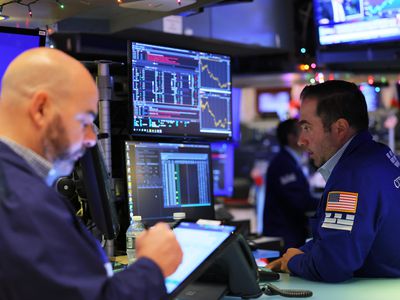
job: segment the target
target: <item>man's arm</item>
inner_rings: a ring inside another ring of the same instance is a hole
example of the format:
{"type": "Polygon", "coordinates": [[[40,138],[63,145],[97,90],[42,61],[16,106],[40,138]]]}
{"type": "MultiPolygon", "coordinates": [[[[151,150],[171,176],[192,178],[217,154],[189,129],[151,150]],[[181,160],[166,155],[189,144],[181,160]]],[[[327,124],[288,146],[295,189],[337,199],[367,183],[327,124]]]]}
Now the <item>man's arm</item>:
{"type": "Polygon", "coordinates": [[[313,240],[311,247],[304,248],[305,252],[304,254],[293,256],[288,262],[288,268],[292,274],[308,279],[320,281],[333,282],[345,281],[353,277],[354,272],[362,267],[374,240],[378,226],[378,218],[381,214],[380,210],[382,206],[379,204],[380,200],[378,193],[372,188],[374,184],[368,180],[366,176],[356,181],[352,179],[353,175],[351,174],[347,177],[341,177],[340,184],[330,187],[330,191],[325,202],[336,203],[337,199],[342,198],[350,199],[350,208],[355,210],[353,212],[344,210],[341,205],[326,205],[325,210],[321,215],[321,219],[317,225],[316,236],[313,240]]]}
{"type": "Polygon", "coordinates": [[[280,258],[268,264],[267,268],[277,272],[281,272],[290,273],[290,271],[288,268],[288,263],[292,257],[293,257],[297,255],[305,253],[303,252],[299,249],[295,248],[289,248],[285,254],[280,258]]]}

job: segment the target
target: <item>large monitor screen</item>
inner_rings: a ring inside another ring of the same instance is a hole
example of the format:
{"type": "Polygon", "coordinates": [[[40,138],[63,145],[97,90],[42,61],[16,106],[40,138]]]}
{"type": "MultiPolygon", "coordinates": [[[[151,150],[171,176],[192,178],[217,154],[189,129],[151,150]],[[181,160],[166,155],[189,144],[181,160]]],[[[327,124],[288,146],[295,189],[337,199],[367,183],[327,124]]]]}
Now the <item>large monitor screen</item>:
{"type": "Polygon", "coordinates": [[[315,18],[318,31],[320,45],[327,45],[347,43],[363,43],[392,42],[400,40],[400,23],[399,19],[400,11],[400,0],[314,0],[314,6],[315,18]]]}
{"type": "Polygon", "coordinates": [[[223,143],[211,143],[212,159],[213,178],[214,186],[214,196],[220,196],[231,197],[233,193],[234,173],[234,148],[233,144],[223,143]]]}
{"type": "Polygon", "coordinates": [[[201,137],[220,138],[229,139],[232,135],[231,114],[232,116],[230,57],[223,55],[152,45],[134,42],[130,42],[130,58],[132,109],[133,114],[132,121],[133,129],[132,133],[136,135],[201,137]]]}
{"type": "Polygon", "coordinates": [[[41,30],[22,29],[18,28],[4,27],[0,27],[0,56],[1,54],[0,63],[0,79],[2,78],[5,71],[12,60],[20,54],[28,49],[45,45],[46,32],[41,30]]]}
{"type": "Polygon", "coordinates": [[[127,186],[130,218],[134,215],[140,215],[145,223],[150,224],[160,221],[172,221],[174,212],[185,212],[186,218],[193,219],[205,218],[214,219],[214,203],[212,195],[211,158],[209,145],[169,143],[127,141],[125,145],[127,186]]]}

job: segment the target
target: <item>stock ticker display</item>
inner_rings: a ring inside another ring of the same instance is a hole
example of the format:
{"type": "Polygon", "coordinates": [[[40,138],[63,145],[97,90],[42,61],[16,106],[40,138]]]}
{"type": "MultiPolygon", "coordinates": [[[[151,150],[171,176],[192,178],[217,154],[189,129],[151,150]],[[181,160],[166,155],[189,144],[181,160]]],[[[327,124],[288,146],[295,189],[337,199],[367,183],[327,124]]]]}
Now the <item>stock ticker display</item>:
{"type": "Polygon", "coordinates": [[[133,119],[133,133],[141,135],[156,135],[228,138],[232,136],[231,111],[231,86],[230,57],[222,55],[131,42],[131,56],[133,119]]]}

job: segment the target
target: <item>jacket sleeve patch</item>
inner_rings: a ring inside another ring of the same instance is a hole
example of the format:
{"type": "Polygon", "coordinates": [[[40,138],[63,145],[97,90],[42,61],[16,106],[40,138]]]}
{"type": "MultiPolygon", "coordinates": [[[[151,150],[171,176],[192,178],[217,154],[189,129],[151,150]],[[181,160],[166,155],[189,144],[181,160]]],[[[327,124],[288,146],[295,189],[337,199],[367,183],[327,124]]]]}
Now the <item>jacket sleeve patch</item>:
{"type": "Polygon", "coordinates": [[[351,231],[354,223],[355,216],[354,214],[340,213],[330,213],[326,212],[324,221],[321,227],[325,228],[334,229],[340,230],[351,231]]]}
{"type": "Polygon", "coordinates": [[[355,214],[356,213],[358,198],[358,193],[347,192],[337,191],[330,191],[327,198],[326,208],[326,212],[342,212],[355,214]]]}

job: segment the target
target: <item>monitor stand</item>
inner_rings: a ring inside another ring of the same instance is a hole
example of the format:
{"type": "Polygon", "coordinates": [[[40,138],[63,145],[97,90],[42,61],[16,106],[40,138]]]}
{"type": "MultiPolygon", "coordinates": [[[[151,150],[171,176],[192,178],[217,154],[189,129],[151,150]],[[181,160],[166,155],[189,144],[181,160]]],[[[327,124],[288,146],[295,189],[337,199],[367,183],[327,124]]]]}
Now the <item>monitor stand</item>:
{"type": "Polygon", "coordinates": [[[213,283],[209,283],[195,282],[186,287],[182,292],[178,295],[177,300],[202,300],[206,299],[211,300],[218,300],[222,298],[226,293],[228,289],[226,285],[222,284],[213,283]]]}

